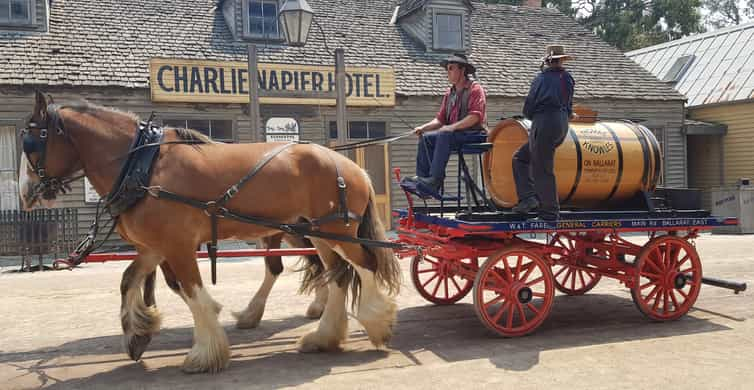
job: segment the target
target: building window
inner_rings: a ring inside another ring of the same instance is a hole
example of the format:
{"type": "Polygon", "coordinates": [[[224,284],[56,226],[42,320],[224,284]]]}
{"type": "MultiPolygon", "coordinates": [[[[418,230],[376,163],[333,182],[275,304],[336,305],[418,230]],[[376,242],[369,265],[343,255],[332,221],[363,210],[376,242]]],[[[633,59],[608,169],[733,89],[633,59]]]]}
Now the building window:
{"type": "MultiPolygon", "coordinates": [[[[369,139],[385,137],[387,134],[385,122],[361,121],[348,121],[348,139],[369,139]]],[[[329,137],[332,139],[337,139],[337,122],[331,121],[329,125],[329,137]]]]}
{"type": "Polygon", "coordinates": [[[433,27],[434,35],[434,49],[441,49],[454,50],[463,49],[463,15],[459,14],[439,13],[435,13],[433,27]]]}
{"type": "Polygon", "coordinates": [[[689,68],[695,57],[693,54],[680,57],[675,61],[673,65],[662,79],[663,82],[678,82],[683,76],[689,68]]]}
{"type": "Polygon", "coordinates": [[[265,127],[265,138],[266,142],[285,142],[298,141],[300,138],[300,128],[298,122],[293,118],[274,117],[267,120],[265,127]]]}
{"type": "Polygon", "coordinates": [[[178,128],[186,128],[196,130],[216,141],[232,143],[234,142],[233,131],[233,120],[211,119],[163,119],[163,125],[166,126],[178,128]]]}
{"type": "Polygon", "coordinates": [[[0,0],[0,24],[29,24],[32,20],[32,0],[0,0]]]}
{"type": "Polygon", "coordinates": [[[245,30],[248,36],[253,38],[274,39],[281,39],[279,30],[278,11],[278,0],[263,0],[259,1],[249,0],[245,2],[246,6],[246,11],[245,30]]]}
{"type": "Polygon", "coordinates": [[[0,126],[0,210],[17,210],[19,205],[18,189],[16,180],[17,176],[16,164],[18,161],[16,154],[16,140],[17,132],[15,126],[0,126]]]}

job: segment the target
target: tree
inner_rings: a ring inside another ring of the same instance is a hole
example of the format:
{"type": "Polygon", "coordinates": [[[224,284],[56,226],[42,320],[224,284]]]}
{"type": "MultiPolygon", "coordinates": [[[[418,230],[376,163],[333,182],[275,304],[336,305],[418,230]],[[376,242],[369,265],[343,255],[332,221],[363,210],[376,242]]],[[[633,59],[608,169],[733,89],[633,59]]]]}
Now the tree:
{"type": "Polygon", "coordinates": [[[709,12],[705,18],[705,23],[714,28],[720,28],[732,25],[737,25],[744,21],[744,16],[750,18],[754,18],[754,0],[747,0],[745,3],[739,0],[703,0],[703,7],[709,12]]]}
{"type": "MultiPolygon", "coordinates": [[[[703,31],[700,9],[702,0],[544,0],[543,4],[548,7],[558,9],[565,14],[574,17],[580,23],[594,32],[604,40],[625,51],[656,44],[679,38],[694,33],[703,31]]],[[[490,3],[520,5],[523,0],[486,0],[490,3]]]]}

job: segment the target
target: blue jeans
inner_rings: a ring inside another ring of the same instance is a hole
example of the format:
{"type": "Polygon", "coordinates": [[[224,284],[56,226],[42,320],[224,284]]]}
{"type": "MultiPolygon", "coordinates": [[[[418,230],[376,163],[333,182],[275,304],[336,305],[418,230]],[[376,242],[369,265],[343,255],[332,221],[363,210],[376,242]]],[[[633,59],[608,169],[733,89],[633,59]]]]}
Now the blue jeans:
{"type": "Polygon", "coordinates": [[[445,170],[451,154],[451,152],[458,150],[463,144],[472,143],[485,142],[485,131],[468,130],[466,131],[440,132],[430,132],[422,135],[419,140],[416,164],[417,175],[421,177],[426,177],[430,176],[436,179],[443,180],[445,177],[445,170]]]}

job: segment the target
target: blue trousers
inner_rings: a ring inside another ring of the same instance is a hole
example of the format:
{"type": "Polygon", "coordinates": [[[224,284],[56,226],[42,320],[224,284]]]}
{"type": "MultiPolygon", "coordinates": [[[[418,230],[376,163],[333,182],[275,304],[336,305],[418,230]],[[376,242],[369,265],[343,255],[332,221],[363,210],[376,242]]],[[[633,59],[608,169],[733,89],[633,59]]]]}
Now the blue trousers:
{"type": "Polygon", "coordinates": [[[559,201],[557,191],[556,179],[554,173],[554,156],[556,148],[563,143],[568,133],[568,119],[567,112],[544,112],[535,114],[533,119],[528,142],[519,148],[513,157],[513,172],[519,201],[535,196],[538,198],[540,204],[538,212],[540,217],[549,218],[557,218],[559,214],[559,201]]]}
{"type": "Polygon", "coordinates": [[[431,177],[441,180],[445,179],[445,170],[452,152],[457,150],[463,145],[468,143],[485,142],[480,140],[480,136],[484,136],[485,131],[469,130],[467,131],[439,132],[430,132],[422,135],[419,140],[416,164],[417,175],[421,177],[431,177]]]}

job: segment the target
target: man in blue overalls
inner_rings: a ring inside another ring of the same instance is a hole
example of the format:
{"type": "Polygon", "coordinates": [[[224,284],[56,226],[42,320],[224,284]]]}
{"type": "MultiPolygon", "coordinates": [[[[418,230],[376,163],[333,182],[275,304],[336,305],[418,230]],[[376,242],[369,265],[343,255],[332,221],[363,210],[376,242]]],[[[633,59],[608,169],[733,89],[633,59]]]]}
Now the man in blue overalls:
{"type": "Polygon", "coordinates": [[[434,192],[438,191],[445,178],[445,171],[451,152],[467,142],[478,142],[479,135],[486,134],[486,100],[485,93],[480,84],[470,79],[469,75],[477,73],[474,65],[470,63],[464,54],[453,54],[447,59],[441,62],[441,66],[446,70],[449,83],[451,84],[444,97],[439,111],[434,119],[414,129],[415,133],[420,136],[417,154],[416,165],[417,176],[408,179],[419,183],[434,192]]]}
{"type": "Polygon", "coordinates": [[[554,168],[554,156],[556,148],[562,144],[568,132],[568,119],[573,116],[572,106],[575,80],[563,67],[563,63],[573,57],[565,53],[564,47],[559,45],[549,45],[546,50],[546,57],[543,58],[542,71],[533,82],[525,102],[523,112],[524,116],[532,121],[529,139],[513,156],[513,170],[519,202],[512,210],[523,215],[537,209],[538,220],[555,221],[559,216],[559,203],[554,168]]]}

